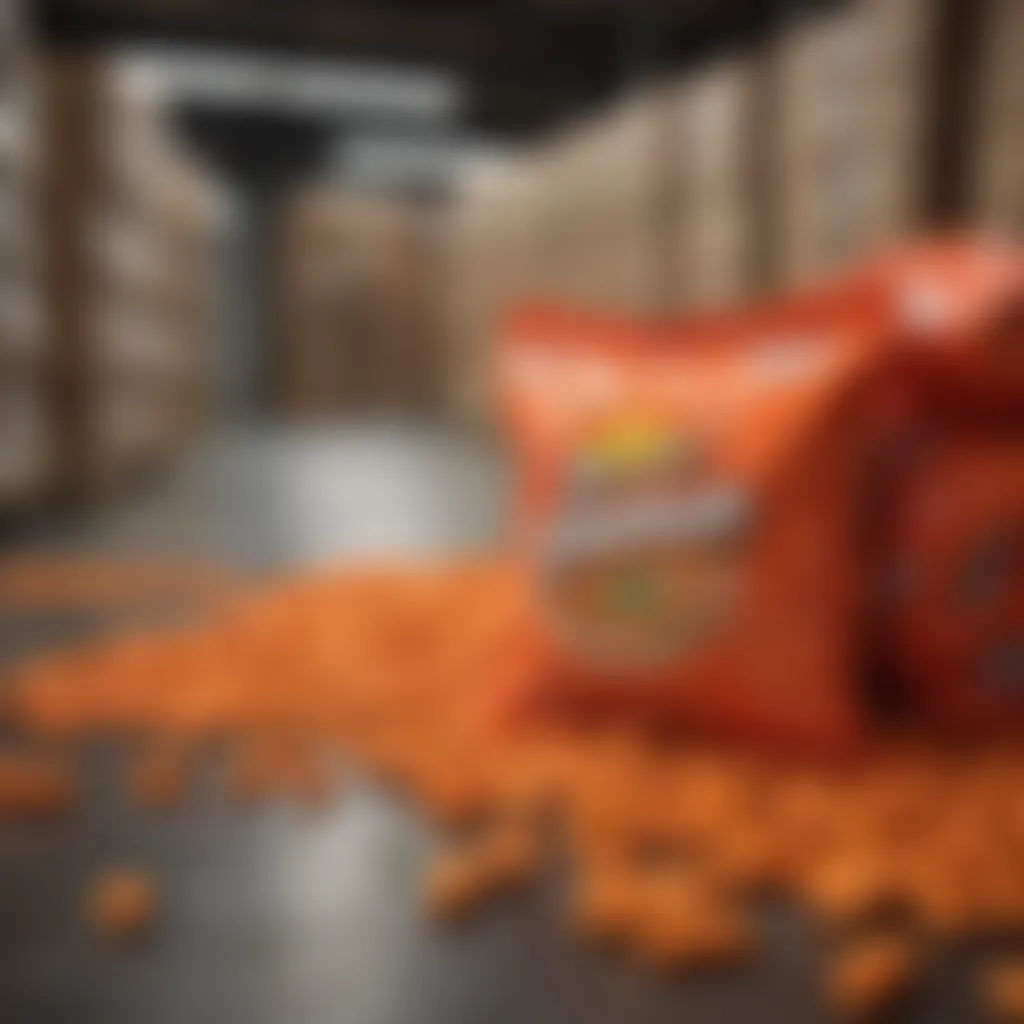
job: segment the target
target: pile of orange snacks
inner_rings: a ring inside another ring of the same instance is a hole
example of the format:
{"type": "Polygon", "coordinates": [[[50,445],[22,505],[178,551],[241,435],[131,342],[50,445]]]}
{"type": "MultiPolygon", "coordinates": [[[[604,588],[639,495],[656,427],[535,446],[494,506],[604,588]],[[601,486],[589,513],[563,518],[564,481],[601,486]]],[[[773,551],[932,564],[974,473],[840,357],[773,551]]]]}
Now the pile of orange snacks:
{"type": "MultiPolygon", "coordinates": [[[[445,920],[458,917],[539,875],[553,855],[574,865],[565,915],[579,935],[665,969],[724,967],[757,956],[758,937],[751,909],[762,894],[786,894],[807,906],[835,948],[827,993],[844,1011],[865,1011],[909,993],[938,944],[968,936],[1024,933],[1024,750],[1007,744],[960,750],[908,732],[879,734],[869,757],[825,765],[774,758],[748,747],[717,745],[604,717],[499,734],[481,724],[480,702],[519,627],[529,588],[515,564],[497,560],[338,570],[265,587],[214,611],[204,623],[105,640],[25,664],[8,683],[8,721],[57,749],[82,737],[129,737],[143,753],[126,782],[141,801],[163,805],[180,797],[189,754],[216,742],[234,752],[231,791],[245,801],[287,792],[319,802],[333,794],[331,763],[363,768],[388,783],[451,831],[451,845],[426,874],[428,908],[445,920]]],[[[1019,1020],[1024,1009],[1024,962],[997,958],[983,990],[1001,1012],[1019,1020]]],[[[93,912],[104,931],[118,929],[123,906],[132,929],[151,900],[136,884],[127,897],[96,895],[93,912]]],[[[18,808],[0,765],[0,808],[18,808]]]]}
{"type": "Polygon", "coordinates": [[[533,703],[696,724],[705,732],[823,754],[847,753],[863,741],[870,720],[865,678],[885,676],[887,701],[960,735],[1024,728],[1024,254],[994,243],[950,241],[885,255],[812,293],[728,314],[674,323],[621,322],[576,311],[536,307],[511,311],[499,346],[499,376],[519,473],[519,543],[532,594],[503,711],[512,718],[528,716],[533,703]]]}
{"type": "Polygon", "coordinates": [[[226,568],[203,564],[121,558],[117,560],[98,556],[69,555],[55,556],[36,555],[10,558],[0,562],[0,614],[60,610],[91,610],[166,601],[216,598],[228,592],[236,581],[226,568]]]}
{"type": "MultiPolygon", "coordinates": [[[[1024,934],[1024,748],[998,727],[1024,721],[1024,432],[1024,265],[1014,250],[952,243],[884,258],[813,295],[734,315],[659,327],[602,321],[575,313],[523,312],[510,318],[500,362],[519,465],[519,554],[459,563],[359,566],[269,585],[213,607],[202,622],[101,641],[23,666],[6,690],[9,721],[51,742],[96,735],[146,737],[154,744],[128,781],[141,803],[169,807],[185,794],[185,751],[217,740],[233,744],[232,793],[244,802],[288,790],[317,805],[333,794],[332,759],[339,755],[387,780],[455,833],[453,847],[427,874],[425,900],[436,915],[451,918],[536,876],[554,851],[576,866],[566,913],[581,934],[668,969],[722,966],[757,954],[751,901],[767,892],[787,893],[811,909],[836,949],[827,992],[842,1010],[865,1013],[911,990],[937,942],[976,934],[1024,934]],[[808,752],[863,756],[799,759],[808,752]],[[958,746],[932,729],[960,732],[958,746]]],[[[995,962],[984,993],[1000,1015],[1024,1020],[1024,961],[995,962]]],[[[0,808],[21,811],[0,770],[0,808]]],[[[112,903],[141,904],[138,885],[112,903]]]]}

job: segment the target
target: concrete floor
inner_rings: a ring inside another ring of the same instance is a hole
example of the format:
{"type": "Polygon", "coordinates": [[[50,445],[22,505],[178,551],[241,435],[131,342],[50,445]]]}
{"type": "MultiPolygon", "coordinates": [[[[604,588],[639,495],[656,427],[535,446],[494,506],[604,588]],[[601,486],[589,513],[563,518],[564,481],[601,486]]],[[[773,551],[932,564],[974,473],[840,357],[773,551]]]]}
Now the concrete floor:
{"type": "MultiPolygon", "coordinates": [[[[758,919],[763,945],[747,969],[680,980],[654,977],[622,958],[603,956],[565,933],[560,878],[493,909],[464,929],[439,930],[424,923],[419,908],[419,873],[435,836],[408,808],[364,778],[351,777],[338,803],[315,815],[285,803],[244,810],[227,803],[216,752],[198,765],[197,794],[176,815],[143,815],[123,797],[124,750],[106,745],[76,752],[86,793],[74,820],[50,828],[25,829],[0,821],[0,1023],[7,1024],[667,1024],[683,1020],[697,1024],[803,1024],[822,1019],[819,986],[827,940],[791,907],[765,904],[758,919]],[[165,890],[166,918],[150,944],[120,951],[95,942],[82,920],[81,896],[95,870],[121,861],[152,866],[165,890]]],[[[506,482],[501,457],[482,443],[415,426],[381,425],[226,436],[212,441],[165,475],[140,483],[134,492],[89,513],[40,526],[29,539],[33,549],[156,553],[219,558],[259,570],[374,552],[437,552],[486,546],[501,534],[506,482]]],[[[974,952],[960,950],[930,973],[930,985],[893,1020],[958,1022],[978,1019],[969,968],[974,952]]],[[[0,615],[0,653],[62,641],[96,627],[90,621],[12,619],[0,615]]]]}
{"type": "Polygon", "coordinates": [[[430,426],[397,422],[374,422],[299,429],[254,429],[222,434],[207,441],[172,465],[86,511],[71,512],[23,533],[10,549],[97,551],[215,558],[250,567],[280,567],[375,553],[430,553],[472,549],[492,543],[501,533],[505,503],[505,472],[499,451],[485,440],[430,426]]]}

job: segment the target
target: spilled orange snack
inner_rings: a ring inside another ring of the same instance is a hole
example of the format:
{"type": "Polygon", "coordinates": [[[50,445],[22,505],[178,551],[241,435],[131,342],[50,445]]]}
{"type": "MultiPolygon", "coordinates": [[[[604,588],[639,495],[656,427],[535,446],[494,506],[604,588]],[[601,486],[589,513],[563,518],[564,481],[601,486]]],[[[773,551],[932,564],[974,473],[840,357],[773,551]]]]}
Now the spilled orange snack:
{"type": "Polygon", "coordinates": [[[158,913],[158,896],[156,884],[148,872],[134,868],[118,868],[106,871],[92,882],[88,895],[88,913],[93,926],[102,936],[115,941],[126,941],[139,938],[154,926],[158,913]]]}
{"type": "Polygon", "coordinates": [[[76,800],[76,788],[73,775],[66,764],[51,757],[25,754],[0,755],[0,817],[23,821],[44,821],[62,817],[69,812],[76,800]]]}
{"type": "MultiPolygon", "coordinates": [[[[992,585],[989,553],[1013,549],[1024,514],[1024,467],[1016,441],[995,443],[1024,394],[1014,307],[1023,286],[1017,254],[952,245],[878,264],[828,294],[699,324],[625,326],[547,312],[512,318],[508,400],[520,455],[521,550],[470,559],[352,565],[268,583],[209,607],[202,620],[100,640],[21,665],[8,687],[7,720],[43,742],[118,736],[168,749],[214,743],[232,752],[227,787],[242,802],[292,794],[318,804],[331,795],[335,762],[368,772],[458,839],[424,879],[426,907],[440,918],[454,918],[542,874],[552,852],[577,872],[567,912],[579,930],[663,970],[738,962],[759,944],[748,904],[765,890],[799,901],[842,934],[890,916],[933,939],[1024,933],[1024,808],[1023,687],[1013,685],[1024,622],[1018,560],[1010,586],[992,585]],[[915,456],[914,471],[884,477],[886,500],[867,523],[864,467],[897,436],[915,456]],[[887,713],[867,695],[867,654],[886,668],[887,713]],[[959,734],[953,745],[932,728],[959,734]]],[[[894,999],[917,971],[917,951],[907,940],[866,936],[844,951],[829,982],[840,1009],[863,1012],[894,999]]],[[[30,783],[0,762],[0,814],[67,806],[66,785],[30,783]]],[[[136,880],[101,900],[113,928],[145,917],[147,888],[136,880]]],[[[138,789],[167,792],[159,770],[138,789]]]]}
{"type": "Polygon", "coordinates": [[[983,994],[985,1003],[995,1021],[1011,1024],[1024,1021],[1024,965],[1018,961],[1009,961],[992,966],[985,974],[983,980],[983,994]]]}
{"type": "Polygon", "coordinates": [[[906,994],[915,979],[918,964],[915,948],[906,940],[896,936],[884,935],[861,938],[841,952],[829,975],[829,995],[831,1004],[843,1014],[854,1019],[862,1019],[885,1010],[906,994]]]}
{"type": "Polygon", "coordinates": [[[187,784],[187,770],[184,756],[179,750],[167,750],[144,751],[133,766],[129,779],[129,789],[135,801],[140,805],[151,809],[166,810],[179,804],[184,797],[187,784]]]}
{"type": "MultiPolygon", "coordinates": [[[[1018,878],[1024,849],[1024,750],[1009,742],[957,749],[923,732],[881,732],[869,754],[850,764],[813,766],[676,732],[664,736],[633,721],[551,722],[534,730],[496,735],[475,713],[474,701],[516,636],[523,593],[518,567],[497,557],[470,561],[336,569],[278,583],[239,597],[190,626],[112,638],[28,662],[10,680],[10,716],[23,732],[46,739],[117,735],[145,740],[154,757],[213,740],[229,740],[228,788],[249,802],[301,792],[306,768],[319,794],[322,767],[340,759],[376,774],[446,828],[471,832],[434,866],[424,883],[427,907],[440,918],[457,919],[518,883],[540,876],[555,842],[578,875],[566,911],[577,931],[668,969],[732,963],[756,950],[758,938],[744,910],[764,888],[793,896],[833,920],[854,924],[889,906],[936,938],[1024,931],[1008,881],[1018,878]]],[[[66,806],[71,776],[46,760],[46,807],[66,806]]],[[[0,809],[4,805],[5,779],[25,779],[24,763],[0,761],[0,809]]],[[[20,784],[7,786],[9,806],[26,808],[20,784]]]]}

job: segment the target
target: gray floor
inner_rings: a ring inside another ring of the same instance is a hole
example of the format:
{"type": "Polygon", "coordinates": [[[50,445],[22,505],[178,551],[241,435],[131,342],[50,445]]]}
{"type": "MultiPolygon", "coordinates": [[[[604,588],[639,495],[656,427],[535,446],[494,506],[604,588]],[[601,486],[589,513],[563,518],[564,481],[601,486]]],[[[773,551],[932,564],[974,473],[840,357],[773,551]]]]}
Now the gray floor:
{"type": "Polygon", "coordinates": [[[267,429],[223,434],[209,441],[175,465],[85,513],[72,514],[23,538],[32,548],[63,548],[213,557],[248,566],[285,566],[373,552],[420,553],[474,548],[491,543],[501,530],[505,477],[499,452],[486,440],[414,423],[373,422],[304,429],[267,429]]]}
{"type": "MultiPolygon", "coordinates": [[[[821,1018],[816,991],[823,941],[793,910],[767,907],[762,914],[763,952],[744,971],[692,980],[657,979],[617,958],[606,958],[569,938],[559,913],[558,882],[491,910],[463,931],[439,932],[421,921],[417,899],[418,871],[434,838],[410,809],[356,778],[336,805],[318,816],[286,804],[245,811],[225,804],[215,755],[204,766],[197,796],[177,814],[151,817],[127,807],[119,789],[125,752],[106,748],[79,752],[89,792],[74,821],[48,830],[0,826],[0,1024],[524,1024],[660,1024],[664,1022],[803,1022],[821,1018]],[[126,952],[94,943],[81,921],[81,890],[95,869],[121,860],[152,865],[166,885],[167,921],[147,946],[126,952]]],[[[371,551],[435,551],[484,546],[500,534],[505,476],[499,457],[484,444],[430,430],[395,425],[227,437],[210,444],[163,478],[142,483],[129,498],[88,515],[40,527],[30,546],[50,550],[105,550],[214,556],[256,568],[273,568],[371,551]]],[[[970,978],[959,955],[897,1020],[971,1020],[970,978]]],[[[41,621],[13,620],[1,623],[7,650],[49,644],[93,626],[59,617],[41,621]]]]}

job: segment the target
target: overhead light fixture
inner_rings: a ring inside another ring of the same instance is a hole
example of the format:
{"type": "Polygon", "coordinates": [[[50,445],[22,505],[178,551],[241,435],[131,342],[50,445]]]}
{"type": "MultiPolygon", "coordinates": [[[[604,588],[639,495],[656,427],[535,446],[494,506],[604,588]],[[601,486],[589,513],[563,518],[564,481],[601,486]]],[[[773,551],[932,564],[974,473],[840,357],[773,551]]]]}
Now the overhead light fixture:
{"type": "Polygon", "coordinates": [[[410,68],[394,65],[354,63],[179,48],[141,48],[123,52],[115,61],[120,73],[146,79],[171,100],[199,105],[353,117],[386,118],[434,122],[453,120],[464,110],[465,89],[458,76],[439,69],[410,68]]]}
{"type": "Polygon", "coordinates": [[[351,181],[393,185],[443,184],[453,181],[469,166],[484,160],[495,159],[502,149],[496,144],[487,140],[445,135],[422,137],[373,133],[355,135],[341,140],[336,151],[334,163],[341,175],[351,181]]]}

